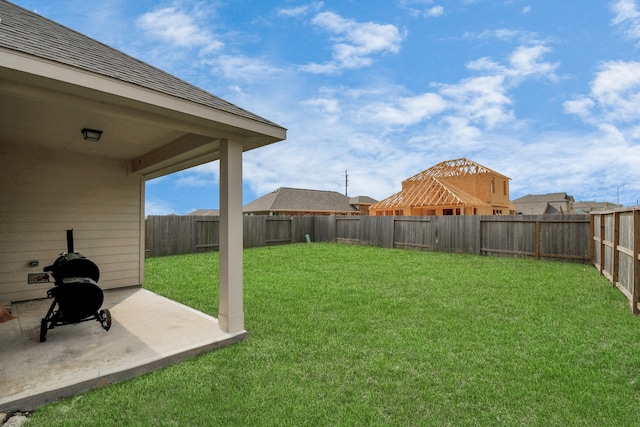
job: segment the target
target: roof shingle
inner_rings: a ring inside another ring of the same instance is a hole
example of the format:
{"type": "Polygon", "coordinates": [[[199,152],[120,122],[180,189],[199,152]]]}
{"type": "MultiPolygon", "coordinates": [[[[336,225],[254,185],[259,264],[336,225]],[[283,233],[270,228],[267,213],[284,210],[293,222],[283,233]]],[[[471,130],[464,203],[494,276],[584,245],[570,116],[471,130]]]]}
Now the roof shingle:
{"type": "Polygon", "coordinates": [[[311,190],[282,187],[244,206],[243,212],[291,211],[357,212],[357,209],[349,203],[349,197],[333,191],[311,190]]]}

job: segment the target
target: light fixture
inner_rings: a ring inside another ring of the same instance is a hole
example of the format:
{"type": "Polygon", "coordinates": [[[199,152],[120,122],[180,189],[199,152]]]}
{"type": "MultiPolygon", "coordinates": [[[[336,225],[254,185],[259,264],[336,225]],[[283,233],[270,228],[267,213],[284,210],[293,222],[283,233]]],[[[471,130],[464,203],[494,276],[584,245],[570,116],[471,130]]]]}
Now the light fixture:
{"type": "Polygon", "coordinates": [[[82,131],[83,138],[88,141],[99,141],[103,132],[104,131],[85,128],[83,128],[82,131]]]}

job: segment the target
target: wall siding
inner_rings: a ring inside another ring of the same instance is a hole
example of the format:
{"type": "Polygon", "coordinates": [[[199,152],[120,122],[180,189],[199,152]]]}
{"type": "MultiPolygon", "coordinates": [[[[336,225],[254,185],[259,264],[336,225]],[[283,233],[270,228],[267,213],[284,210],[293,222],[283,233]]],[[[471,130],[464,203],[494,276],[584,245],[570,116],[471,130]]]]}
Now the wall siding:
{"type": "Polygon", "coordinates": [[[97,264],[101,274],[99,285],[104,289],[142,284],[141,269],[141,198],[143,182],[140,177],[128,174],[126,162],[78,155],[30,147],[22,147],[3,144],[0,148],[0,301],[15,301],[46,297],[46,291],[54,284],[28,285],[27,278],[29,273],[37,273],[55,260],[60,253],[67,250],[66,230],[74,229],[74,248],[97,264]],[[39,261],[39,267],[30,267],[30,261],[39,261]]]}

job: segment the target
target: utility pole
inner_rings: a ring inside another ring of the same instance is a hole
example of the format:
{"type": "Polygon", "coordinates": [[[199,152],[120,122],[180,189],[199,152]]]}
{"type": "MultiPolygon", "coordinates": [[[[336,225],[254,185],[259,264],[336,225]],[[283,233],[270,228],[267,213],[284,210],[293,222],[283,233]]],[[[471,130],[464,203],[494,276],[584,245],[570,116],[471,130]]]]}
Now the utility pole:
{"type": "Polygon", "coordinates": [[[346,169],[345,172],[345,196],[348,196],[348,174],[346,169]]]}
{"type": "Polygon", "coordinates": [[[619,189],[624,186],[628,184],[629,183],[624,183],[624,184],[617,186],[617,204],[620,205],[619,189]]]}

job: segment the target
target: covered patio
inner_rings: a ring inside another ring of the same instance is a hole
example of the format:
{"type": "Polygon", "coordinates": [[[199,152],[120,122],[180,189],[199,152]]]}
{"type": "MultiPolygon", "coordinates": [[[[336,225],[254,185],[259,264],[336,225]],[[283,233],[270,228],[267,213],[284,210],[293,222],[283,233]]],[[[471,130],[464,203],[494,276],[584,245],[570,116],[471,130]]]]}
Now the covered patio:
{"type": "Polygon", "coordinates": [[[243,306],[242,153],[286,139],[286,129],[154,67],[9,2],[0,0],[0,302],[10,303],[17,318],[0,325],[0,384],[4,385],[0,409],[34,407],[55,398],[118,381],[177,360],[242,339],[245,335],[243,306]],[[217,320],[144,291],[145,232],[144,227],[145,181],[216,160],[220,160],[220,247],[219,302],[217,320]],[[43,299],[53,284],[29,280],[66,249],[65,230],[74,230],[76,250],[100,266],[99,286],[106,291],[104,307],[111,310],[114,324],[107,334],[92,322],[53,330],[46,344],[32,340],[34,322],[43,317],[50,300],[43,299]],[[167,315],[167,310],[177,310],[173,317],[167,315]]]}
{"type": "Polygon", "coordinates": [[[63,326],[50,330],[46,342],[39,343],[40,320],[49,307],[51,299],[34,300],[11,304],[11,310],[17,318],[12,321],[0,324],[0,377],[2,381],[2,393],[0,397],[0,412],[29,411],[52,401],[132,378],[204,353],[230,345],[245,338],[247,332],[231,333],[224,332],[215,318],[141,288],[106,290],[104,306],[110,310],[113,316],[112,328],[106,333],[96,321],[63,326]]]}

